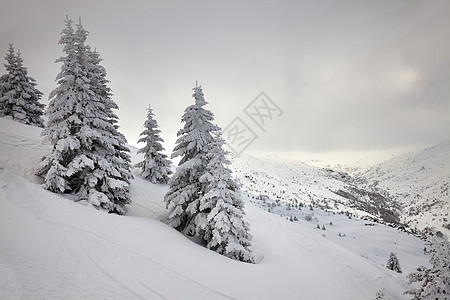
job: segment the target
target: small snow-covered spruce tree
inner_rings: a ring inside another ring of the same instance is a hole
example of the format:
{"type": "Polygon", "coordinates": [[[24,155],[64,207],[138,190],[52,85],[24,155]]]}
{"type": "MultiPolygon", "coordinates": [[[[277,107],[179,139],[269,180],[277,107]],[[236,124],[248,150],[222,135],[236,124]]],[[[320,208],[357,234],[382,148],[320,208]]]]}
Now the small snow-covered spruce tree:
{"type": "Polygon", "coordinates": [[[385,295],[383,290],[378,290],[376,294],[376,296],[375,300],[383,300],[385,299],[385,295]]]}
{"type": "Polygon", "coordinates": [[[158,128],[157,122],[154,116],[153,111],[149,105],[147,116],[147,119],[144,123],[145,130],[140,135],[141,137],[137,143],[146,143],[143,148],[139,149],[137,153],[144,153],[144,160],[136,164],[135,167],[142,169],[142,177],[154,183],[162,183],[166,184],[169,180],[169,175],[173,173],[170,168],[171,162],[167,159],[167,155],[163,154],[164,149],[160,142],[165,142],[160,136],[161,131],[158,128]]]}
{"type": "Polygon", "coordinates": [[[399,261],[397,257],[396,253],[391,252],[390,257],[388,260],[386,267],[387,268],[391,270],[395,271],[398,273],[402,273],[402,272],[399,261]]]}
{"type": "Polygon", "coordinates": [[[36,82],[32,77],[28,76],[27,68],[23,64],[23,60],[20,52],[14,53],[14,48],[11,43],[9,46],[8,52],[5,57],[6,62],[5,67],[8,73],[1,76],[0,81],[0,116],[10,116],[15,120],[19,122],[40,127],[44,127],[42,116],[44,113],[44,104],[39,102],[43,94],[36,87],[36,82]]]}
{"type": "Polygon", "coordinates": [[[212,123],[214,116],[212,112],[203,107],[208,103],[205,99],[201,86],[195,86],[193,96],[196,103],[187,107],[181,119],[185,126],[177,133],[178,138],[173,152],[170,158],[181,157],[179,164],[175,172],[169,181],[169,189],[164,198],[169,211],[169,215],[167,219],[168,224],[180,231],[190,235],[195,235],[195,226],[194,221],[195,217],[198,212],[198,201],[188,209],[189,205],[203,195],[204,191],[203,186],[199,180],[200,176],[204,174],[208,159],[206,155],[209,152],[208,147],[213,139],[212,133],[217,131],[218,127],[212,123]]]}
{"type": "MultiPolygon", "coordinates": [[[[250,249],[249,249],[252,236],[249,233],[249,225],[244,220],[244,204],[240,196],[240,189],[238,185],[231,175],[231,170],[227,167],[230,163],[226,157],[227,152],[223,148],[225,142],[222,138],[219,130],[210,145],[207,155],[209,161],[205,169],[206,172],[198,179],[205,188],[204,193],[198,200],[199,204],[198,208],[199,212],[196,216],[195,220],[197,236],[205,242],[207,248],[215,251],[227,257],[245,262],[254,263],[254,259],[250,249]]],[[[189,205],[195,205],[194,201],[189,205]]]]}
{"type": "Polygon", "coordinates": [[[72,21],[67,18],[66,25],[59,43],[64,45],[65,56],[56,61],[63,63],[61,70],[57,77],[58,86],[50,95],[50,100],[47,113],[49,122],[43,132],[44,140],[50,142],[53,146],[52,152],[44,157],[38,168],[37,174],[45,177],[45,188],[51,191],[61,193],[71,193],[77,195],[79,200],[84,200],[96,207],[112,212],[122,214],[126,212],[125,204],[130,203],[129,192],[129,183],[131,179],[129,150],[125,146],[126,141],[124,136],[118,132],[117,117],[111,110],[118,108],[111,98],[111,90],[107,87],[106,72],[100,64],[101,59],[98,53],[85,44],[88,33],[79,22],[75,31],[72,25],[72,21]]]}
{"type": "Polygon", "coordinates": [[[431,269],[423,266],[418,267],[416,272],[411,273],[407,276],[410,284],[416,283],[420,283],[419,287],[410,289],[404,292],[404,294],[409,294],[413,296],[412,300],[427,299],[447,300],[450,299],[450,244],[446,236],[441,232],[434,229],[427,228],[426,252],[430,257],[429,261],[431,265],[431,269]]]}

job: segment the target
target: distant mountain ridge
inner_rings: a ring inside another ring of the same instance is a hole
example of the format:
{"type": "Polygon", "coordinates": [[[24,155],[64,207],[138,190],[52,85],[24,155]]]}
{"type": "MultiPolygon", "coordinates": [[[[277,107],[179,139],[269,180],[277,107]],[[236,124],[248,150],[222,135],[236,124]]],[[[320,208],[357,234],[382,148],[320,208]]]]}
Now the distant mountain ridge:
{"type": "Polygon", "coordinates": [[[450,140],[423,150],[399,155],[353,175],[327,167],[321,168],[296,160],[291,160],[268,154],[260,155],[251,155],[245,154],[239,157],[232,157],[232,168],[234,173],[243,185],[243,190],[253,196],[264,196],[281,202],[290,203],[294,205],[309,205],[339,212],[343,212],[360,217],[368,217],[377,220],[395,224],[408,226],[413,231],[422,229],[428,226],[434,226],[440,230],[445,230],[448,236],[450,232],[450,203],[448,194],[450,178],[450,140]]]}

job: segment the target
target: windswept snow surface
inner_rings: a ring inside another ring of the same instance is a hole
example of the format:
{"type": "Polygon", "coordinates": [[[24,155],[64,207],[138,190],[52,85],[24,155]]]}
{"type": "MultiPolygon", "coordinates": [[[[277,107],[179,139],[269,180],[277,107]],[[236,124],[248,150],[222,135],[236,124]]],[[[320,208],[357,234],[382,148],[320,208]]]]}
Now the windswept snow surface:
{"type": "MultiPolygon", "coordinates": [[[[378,290],[383,290],[387,299],[408,299],[402,295],[407,286],[406,275],[420,265],[427,265],[427,259],[423,254],[423,241],[382,225],[365,226],[366,222],[320,211],[292,210],[282,207],[277,208],[277,214],[266,212],[260,202],[246,198],[246,220],[250,223],[253,240],[252,250],[258,260],[258,264],[246,264],[226,258],[197,244],[160,221],[167,215],[162,198],[168,188],[164,185],[154,185],[140,178],[136,171],[131,186],[132,203],[126,216],[112,215],[72,201],[66,196],[51,193],[41,188],[39,179],[32,174],[41,156],[50,150],[40,142],[40,130],[0,117],[0,299],[374,299],[378,290]],[[385,268],[390,252],[396,252],[404,273],[398,274],[385,268]],[[278,214],[298,216],[299,221],[291,222],[278,214]],[[325,224],[327,231],[316,229],[316,224],[325,224]],[[311,221],[306,221],[304,215],[314,213],[311,221]]],[[[135,155],[133,163],[139,159],[135,155]]]]}

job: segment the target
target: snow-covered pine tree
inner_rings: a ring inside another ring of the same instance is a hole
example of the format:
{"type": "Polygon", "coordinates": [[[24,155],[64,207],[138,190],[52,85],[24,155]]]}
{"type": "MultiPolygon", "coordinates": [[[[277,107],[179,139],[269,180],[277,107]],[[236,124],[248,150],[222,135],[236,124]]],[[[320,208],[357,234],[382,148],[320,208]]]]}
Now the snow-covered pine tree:
{"type": "MultiPolygon", "coordinates": [[[[112,100],[112,94],[106,78],[106,70],[99,64],[102,60],[98,52],[92,51],[87,45],[87,52],[86,66],[88,64],[89,76],[95,96],[90,101],[91,106],[86,106],[86,108],[92,107],[92,110],[88,111],[86,117],[88,127],[96,132],[85,142],[90,156],[94,162],[94,166],[86,176],[84,183],[84,191],[80,193],[80,199],[87,200],[96,206],[100,206],[105,209],[111,212],[122,214],[126,213],[125,204],[131,203],[129,196],[129,183],[132,178],[131,171],[131,158],[129,154],[129,150],[126,145],[127,141],[124,135],[118,131],[118,117],[112,110],[118,108],[117,104],[112,100]],[[104,194],[109,200],[104,199],[104,194]],[[100,199],[100,205],[98,203],[100,199]]],[[[82,36],[87,33],[79,23],[77,33],[82,36]]]]}
{"type": "Polygon", "coordinates": [[[450,243],[446,236],[441,232],[434,229],[427,228],[426,252],[430,257],[429,261],[431,265],[431,269],[423,266],[418,267],[416,272],[408,274],[409,283],[420,283],[419,287],[408,290],[403,294],[409,294],[413,296],[412,300],[427,299],[447,300],[450,299],[450,243]]]}
{"type": "Polygon", "coordinates": [[[137,142],[146,144],[143,148],[139,149],[137,153],[144,153],[144,160],[136,164],[135,167],[142,169],[142,177],[147,179],[154,183],[162,183],[166,184],[169,180],[169,175],[173,173],[170,168],[171,162],[167,159],[167,155],[163,154],[164,149],[160,142],[165,142],[160,136],[161,131],[158,129],[158,125],[151,107],[149,106],[147,115],[147,119],[144,123],[145,130],[140,134],[141,138],[137,142]]]}
{"type": "Polygon", "coordinates": [[[254,259],[250,249],[249,249],[252,236],[249,233],[249,226],[244,219],[244,204],[240,196],[240,189],[238,185],[231,175],[231,170],[227,167],[230,163],[226,156],[227,152],[223,148],[225,141],[222,139],[220,129],[215,135],[214,139],[210,144],[207,156],[209,162],[205,168],[205,172],[199,179],[201,183],[205,188],[204,195],[190,204],[188,210],[192,207],[197,206],[196,202],[198,201],[198,212],[195,218],[196,230],[197,236],[205,242],[206,247],[232,259],[253,263],[254,259]]]}
{"type": "Polygon", "coordinates": [[[168,224],[180,231],[190,235],[195,234],[195,226],[194,221],[195,217],[198,212],[198,208],[192,206],[190,211],[187,210],[189,204],[198,199],[203,194],[202,185],[199,180],[200,176],[204,174],[206,165],[208,162],[206,155],[208,152],[208,146],[213,139],[212,132],[217,131],[218,127],[212,124],[214,117],[211,111],[205,109],[206,102],[201,86],[195,86],[193,96],[195,100],[195,104],[191,105],[186,108],[181,120],[185,125],[177,134],[178,138],[173,152],[170,158],[181,157],[179,164],[175,172],[169,181],[169,190],[165,196],[166,207],[169,209],[168,224]]]}
{"type": "Polygon", "coordinates": [[[386,267],[387,268],[391,270],[395,271],[398,273],[402,273],[402,272],[399,261],[397,257],[396,253],[391,252],[390,257],[388,260],[386,267]]]}
{"type": "Polygon", "coordinates": [[[49,96],[50,99],[46,114],[48,118],[47,124],[42,134],[45,141],[53,145],[53,149],[51,153],[43,158],[42,162],[38,166],[37,175],[45,176],[45,188],[51,191],[62,193],[71,191],[76,186],[70,184],[68,175],[66,175],[68,165],[80,151],[80,142],[73,136],[78,132],[80,127],[76,107],[80,107],[78,98],[82,88],[79,83],[81,79],[77,80],[77,77],[81,77],[80,73],[82,69],[75,46],[77,42],[74,30],[72,25],[73,21],[69,19],[65,20],[66,28],[63,29],[59,44],[64,45],[63,52],[67,55],[56,60],[62,63],[61,72],[57,75],[56,80],[58,84],[57,88],[51,92],[49,96]]]}
{"type": "Polygon", "coordinates": [[[9,44],[8,52],[5,57],[6,63],[4,65],[7,71],[8,72],[0,77],[0,116],[7,116],[12,114],[12,107],[15,103],[15,100],[13,96],[15,92],[14,85],[11,81],[16,81],[15,74],[17,71],[17,57],[14,49],[13,44],[9,44]],[[7,92],[10,91],[8,96],[7,92]]]}
{"type": "Polygon", "coordinates": [[[1,76],[0,81],[0,116],[10,116],[15,120],[19,122],[40,127],[44,127],[42,116],[44,113],[44,104],[39,102],[43,94],[36,87],[36,82],[32,77],[28,76],[27,68],[23,64],[23,60],[19,51],[15,55],[13,46],[11,43],[4,59],[8,62],[4,65],[8,73],[1,76]]]}
{"type": "Polygon", "coordinates": [[[384,300],[385,298],[385,294],[383,290],[378,290],[376,294],[376,296],[375,300],[384,300]]]}
{"type": "Polygon", "coordinates": [[[66,25],[59,43],[65,45],[63,50],[66,55],[56,61],[63,63],[61,70],[57,77],[58,86],[50,95],[50,100],[48,110],[48,123],[43,132],[44,140],[50,142],[53,146],[52,152],[44,157],[38,168],[37,175],[45,175],[45,187],[53,192],[77,194],[79,200],[84,200],[99,208],[112,212],[124,214],[126,210],[125,204],[130,203],[129,192],[129,182],[131,178],[129,150],[125,147],[126,139],[116,128],[117,116],[111,111],[118,106],[112,101],[110,89],[107,87],[106,72],[100,64],[101,59],[98,53],[90,49],[85,43],[88,33],[79,22],[76,32],[72,25],[72,21],[67,18],[66,25]]]}
{"type": "Polygon", "coordinates": [[[118,169],[122,179],[123,179],[128,183],[132,179],[131,170],[131,158],[129,154],[130,150],[126,145],[127,141],[124,135],[118,131],[119,127],[117,124],[119,119],[113,110],[118,110],[119,108],[116,103],[112,99],[112,92],[108,85],[109,81],[106,78],[106,71],[104,67],[100,65],[101,59],[99,54],[96,50],[93,51],[88,51],[93,61],[91,74],[92,76],[96,93],[103,103],[108,122],[114,125],[109,130],[114,138],[110,139],[113,146],[115,155],[107,157],[113,159],[113,163],[118,169]]]}

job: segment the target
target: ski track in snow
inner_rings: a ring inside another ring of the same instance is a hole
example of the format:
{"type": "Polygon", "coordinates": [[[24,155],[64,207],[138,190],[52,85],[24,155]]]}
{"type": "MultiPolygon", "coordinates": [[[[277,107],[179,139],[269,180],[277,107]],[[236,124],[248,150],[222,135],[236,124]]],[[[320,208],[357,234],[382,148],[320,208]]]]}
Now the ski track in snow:
{"type": "MultiPolygon", "coordinates": [[[[199,246],[175,230],[160,222],[167,214],[163,201],[167,186],[151,184],[139,177],[139,172],[135,170],[130,193],[133,201],[125,217],[99,211],[43,189],[38,184],[42,181],[29,173],[49,146],[41,144],[38,130],[0,117],[0,299],[300,299],[374,299],[377,290],[384,289],[388,299],[407,299],[402,293],[407,288],[406,275],[420,265],[427,265],[427,259],[422,254],[423,243],[417,239],[382,225],[364,226],[364,222],[315,210],[314,215],[317,220],[304,221],[304,211],[294,211],[299,217],[299,222],[289,222],[284,217],[266,212],[245,195],[246,215],[253,237],[252,248],[259,264],[252,265],[231,260],[199,246]],[[391,251],[397,252],[404,271],[401,275],[388,270],[384,266],[391,251]],[[315,229],[317,223],[327,224],[332,220],[334,224],[325,231],[315,229]],[[338,232],[346,232],[346,238],[339,237],[338,232]]],[[[140,158],[133,153],[133,164],[140,158]]]]}

